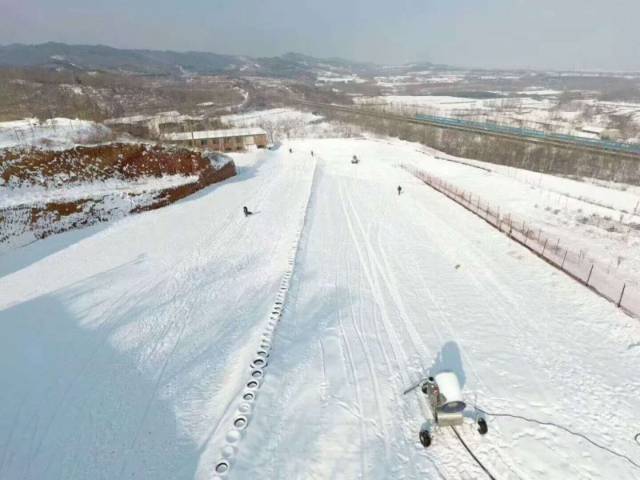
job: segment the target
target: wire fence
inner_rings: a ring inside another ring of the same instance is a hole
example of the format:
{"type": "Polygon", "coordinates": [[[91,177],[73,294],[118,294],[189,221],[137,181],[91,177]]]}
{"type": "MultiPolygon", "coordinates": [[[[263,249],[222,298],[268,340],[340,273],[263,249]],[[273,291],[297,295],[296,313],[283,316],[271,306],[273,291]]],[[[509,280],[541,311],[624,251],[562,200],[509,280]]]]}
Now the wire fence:
{"type": "Polygon", "coordinates": [[[543,230],[499,207],[490,204],[478,196],[459,188],[452,184],[427,173],[404,165],[404,168],[428,185],[483,219],[491,225],[530,250],[552,265],[558,268],[634,317],[640,318],[640,291],[637,287],[611,274],[608,268],[586,257],[583,251],[572,251],[561,238],[550,235],[543,230]]]}

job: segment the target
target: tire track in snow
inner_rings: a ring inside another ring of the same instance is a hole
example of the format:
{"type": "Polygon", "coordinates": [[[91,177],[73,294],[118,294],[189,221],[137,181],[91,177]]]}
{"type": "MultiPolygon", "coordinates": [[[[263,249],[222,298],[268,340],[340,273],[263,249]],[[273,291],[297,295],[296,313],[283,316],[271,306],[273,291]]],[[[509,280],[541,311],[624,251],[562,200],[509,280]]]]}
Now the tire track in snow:
{"type": "MultiPolygon", "coordinates": [[[[424,354],[429,352],[422,340],[404,305],[400,291],[395,286],[395,277],[392,272],[386,255],[379,242],[379,224],[370,224],[366,230],[359,216],[351,199],[347,196],[347,203],[354,214],[355,222],[359,230],[362,242],[365,246],[365,254],[369,260],[369,267],[374,274],[376,278],[380,278],[383,282],[378,284],[379,294],[377,298],[382,300],[381,310],[385,312],[386,301],[382,293],[385,288],[396,307],[400,315],[404,329],[408,334],[410,342],[413,348],[415,357],[419,363],[424,354]]],[[[425,404],[425,399],[419,396],[418,401],[425,419],[430,418],[429,409],[425,404]]],[[[447,452],[445,466],[450,466],[458,463],[452,453],[447,452]]],[[[400,346],[403,357],[401,363],[407,371],[408,359],[406,352],[400,346]]],[[[444,475],[431,457],[427,455],[428,459],[436,470],[439,475],[444,475]]],[[[409,425],[412,415],[405,413],[405,425],[409,425]]],[[[415,433],[410,427],[405,429],[411,437],[415,438],[415,433]]],[[[464,473],[459,468],[455,467],[458,474],[464,473]]],[[[385,213],[382,217],[386,216],[387,207],[382,209],[385,213]]],[[[424,371],[422,364],[420,369],[424,371]]]]}
{"type": "MultiPolygon", "coordinates": [[[[492,311],[499,321],[514,328],[513,319],[508,310],[518,311],[511,295],[506,294],[501,284],[493,279],[493,275],[489,275],[488,281],[484,282],[476,276],[475,270],[466,273],[474,286],[474,304],[482,305],[485,299],[500,294],[500,301],[492,303],[492,311]]],[[[414,204],[424,213],[429,216],[429,222],[431,236],[447,256],[451,256],[448,246],[450,236],[461,236],[458,232],[436,215],[414,200],[414,204]]],[[[433,331],[448,332],[451,338],[461,338],[449,319],[451,315],[434,296],[422,275],[416,275],[434,310],[433,320],[437,321],[442,327],[433,331]]],[[[518,478],[522,478],[524,474],[515,465],[511,458],[505,456],[501,447],[507,446],[500,439],[496,438],[497,445],[483,443],[480,448],[487,451],[483,455],[499,459],[510,472],[518,478]]],[[[485,265],[489,262],[486,253],[481,250],[472,242],[468,242],[468,248],[461,251],[456,251],[456,261],[460,261],[460,255],[462,255],[462,263],[472,263],[470,259],[481,259],[485,265]]],[[[483,381],[470,355],[462,344],[458,343],[461,354],[470,368],[473,375],[487,393],[492,392],[492,388],[483,381]]],[[[470,293],[468,288],[458,292],[459,282],[453,281],[448,284],[452,290],[451,294],[452,298],[469,297],[470,293]]],[[[524,321],[524,327],[518,330],[530,339],[533,335],[527,327],[531,327],[530,322],[524,321]]],[[[538,387],[538,391],[546,397],[545,389],[534,375],[533,381],[538,387]]],[[[530,352],[527,341],[519,350],[530,352]]],[[[468,318],[473,318],[474,311],[463,314],[468,318]]],[[[491,271],[491,267],[487,265],[482,271],[491,271]]],[[[496,464],[491,467],[499,471],[496,464]]],[[[441,344],[444,340],[439,333],[441,344]]],[[[459,305],[465,309],[464,305],[459,305]]]]}
{"type": "MultiPolygon", "coordinates": [[[[381,402],[381,388],[378,380],[379,376],[373,361],[374,356],[363,333],[362,323],[362,303],[359,303],[360,307],[357,313],[354,308],[353,302],[350,302],[351,319],[353,323],[353,328],[356,334],[357,339],[365,359],[368,375],[368,377],[371,381],[376,414],[379,420],[379,425],[376,423],[373,424],[383,431],[378,435],[383,442],[385,457],[385,463],[388,463],[390,456],[390,437],[388,426],[388,419],[381,402]]],[[[346,283],[349,294],[349,298],[354,298],[352,286],[352,276],[350,265],[348,259],[343,264],[345,265],[346,279],[346,283]]],[[[359,395],[358,404],[359,402],[361,428],[364,429],[366,410],[365,405],[361,400],[359,395]]],[[[366,454],[364,448],[365,444],[363,440],[361,452],[362,460],[362,475],[366,475],[366,454]]],[[[351,367],[355,373],[358,367],[356,362],[351,362],[351,367]]],[[[361,275],[358,275],[358,285],[361,286],[361,275]]],[[[391,368],[387,365],[387,375],[391,373],[391,368]]],[[[359,392],[362,385],[355,385],[359,392]]],[[[344,335],[345,342],[349,342],[348,338],[344,335]]],[[[366,435],[363,430],[362,435],[364,439],[366,435]]],[[[383,374],[380,378],[387,378],[383,374]]],[[[382,350],[382,345],[377,346],[382,350]]]]}
{"type": "MultiPolygon", "coordinates": [[[[386,254],[380,240],[380,230],[378,227],[375,232],[373,245],[381,254],[382,264],[378,266],[384,270],[383,276],[386,280],[393,298],[399,305],[402,316],[415,328],[415,326],[411,320],[404,307],[400,292],[395,288],[396,282],[386,254]]],[[[439,315],[428,315],[428,321],[429,325],[441,344],[444,344],[444,339],[433,323],[436,318],[446,319],[449,315],[442,307],[440,302],[436,301],[431,292],[427,287],[423,276],[418,274],[417,276],[422,284],[436,310],[439,315]]],[[[507,460],[499,449],[488,448],[494,452],[491,456],[500,458],[507,468],[513,472],[513,463],[507,460]]],[[[479,382],[486,387],[480,378],[470,357],[464,349],[460,346],[461,353],[467,360],[479,382]]],[[[452,338],[461,338],[447,320],[446,322],[446,330],[448,330],[452,338]]],[[[457,445],[457,439],[452,436],[455,441],[453,443],[457,445]]],[[[420,336],[416,332],[416,336],[419,340],[420,336]]],[[[385,209],[385,217],[388,209],[385,209]]],[[[414,341],[414,348],[417,346],[414,341]]],[[[473,469],[477,468],[474,464],[473,469]]],[[[445,331],[443,328],[439,330],[445,331]]]]}
{"type": "MultiPolygon", "coordinates": [[[[387,311],[387,304],[376,273],[375,261],[371,259],[372,251],[367,248],[360,248],[361,243],[366,245],[366,239],[360,240],[358,233],[362,236],[366,235],[361,229],[357,229],[349,212],[353,210],[353,203],[349,200],[350,210],[346,207],[347,202],[342,183],[338,179],[339,185],[339,193],[342,207],[350,234],[354,242],[363,273],[372,292],[380,314],[381,323],[397,365],[396,374],[391,376],[394,380],[395,392],[401,392],[405,386],[413,382],[413,379],[409,378],[408,373],[410,363],[397,332],[393,325],[387,311]]],[[[402,403],[404,416],[402,424],[406,441],[413,445],[417,442],[416,436],[409,426],[409,419],[415,418],[415,409],[412,414],[408,409],[409,402],[402,403]]],[[[418,405],[418,410],[422,412],[423,418],[428,418],[428,407],[425,400],[420,397],[414,397],[418,405]]],[[[414,478],[417,478],[416,461],[409,461],[414,471],[414,478]]],[[[409,449],[413,458],[415,458],[416,449],[409,449]]],[[[439,475],[443,474],[434,466],[439,475]]]]}
{"type": "MultiPolygon", "coordinates": [[[[492,268],[488,255],[473,242],[467,241],[466,249],[452,251],[449,246],[451,236],[461,237],[461,233],[453,228],[445,221],[428,209],[424,208],[424,204],[412,197],[412,205],[422,213],[417,217],[420,221],[419,225],[427,228],[431,238],[435,240],[435,244],[446,257],[452,259],[452,264],[460,261],[462,255],[462,264],[472,264],[479,259],[488,268],[480,270],[484,281],[477,277],[476,270],[466,272],[471,282],[474,300],[472,304],[482,305],[486,298],[490,298],[498,293],[501,301],[492,304],[492,313],[500,319],[500,323],[513,326],[514,331],[513,319],[507,310],[517,311],[514,296],[508,294],[495,276],[491,274],[492,268]]],[[[435,298],[422,275],[415,275],[425,295],[430,301],[434,314],[431,319],[440,324],[440,328],[431,327],[442,343],[445,341],[439,331],[448,332],[450,337],[456,339],[462,338],[449,320],[452,312],[442,307],[442,303],[435,298]]],[[[504,455],[504,451],[500,448],[505,446],[499,437],[493,442],[474,445],[488,458],[498,459],[511,475],[509,478],[522,478],[524,474],[517,468],[511,458],[504,455]]],[[[492,390],[481,378],[471,357],[463,345],[459,344],[460,352],[479,384],[488,392],[492,390]]],[[[451,289],[450,296],[454,298],[467,298],[471,296],[468,288],[458,291],[461,284],[455,280],[447,283],[451,289]]],[[[465,304],[458,306],[464,309],[463,317],[474,318],[475,311],[467,312],[465,304]]],[[[526,327],[529,322],[525,322],[525,327],[521,329],[528,338],[533,335],[526,327]]],[[[539,389],[544,395],[544,390],[535,378],[534,383],[539,385],[539,389]]],[[[529,347],[521,349],[529,352],[529,347]]],[[[457,440],[452,434],[452,439],[457,440]]]]}
{"type": "MultiPolygon", "coordinates": [[[[337,311],[341,343],[344,347],[346,355],[343,358],[343,362],[349,367],[346,369],[350,374],[350,379],[354,388],[358,412],[357,416],[359,424],[361,449],[363,450],[365,445],[366,437],[363,413],[363,404],[361,398],[360,386],[357,377],[357,371],[350,345],[345,330],[341,313],[337,311]]],[[[360,458],[362,472],[365,472],[366,458],[363,452],[360,458]]]]}

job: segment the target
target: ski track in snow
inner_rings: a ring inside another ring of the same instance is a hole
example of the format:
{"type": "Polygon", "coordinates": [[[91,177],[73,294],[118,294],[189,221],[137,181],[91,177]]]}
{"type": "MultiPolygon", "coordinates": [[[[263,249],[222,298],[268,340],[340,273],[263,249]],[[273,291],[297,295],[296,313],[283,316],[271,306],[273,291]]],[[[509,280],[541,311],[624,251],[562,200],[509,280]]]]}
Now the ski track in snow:
{"type": "MultiPolygon", "coordinates": [[[[121,478],[418,479],[473,479],[486,476],[448,428],[437,431],[429,450],[418,444],[418,431],[431,415],[419,388],[403,396],[402,392],[433,369],[449,368],[459,375],[468,403],[490,410],[524,415],[565,425],[637,460],[640,456],[632,437],[637,431],[640,391],[637,367],[640,355],[640,324],[397,167],[415,149],[413,144],[345,139],[293,141],[277,151],[234,155],[240,175],[163,209],[124,219],[107,226],[59,235],[17,250],[0,281],[0,365],[0,385],[0,478],[121,478]],[[250,219],[242,217],[243,204],[256,212],[250,219]],[[349,163],[354,152],[362,161],[356,166],[349,163]]],[[[498,479],[637,478],[639,473],[627,463],[561,431],[509,419],[488,417],[489,434],[481,438],[470,424],[458,430],[475,454],[498,479]]]]}

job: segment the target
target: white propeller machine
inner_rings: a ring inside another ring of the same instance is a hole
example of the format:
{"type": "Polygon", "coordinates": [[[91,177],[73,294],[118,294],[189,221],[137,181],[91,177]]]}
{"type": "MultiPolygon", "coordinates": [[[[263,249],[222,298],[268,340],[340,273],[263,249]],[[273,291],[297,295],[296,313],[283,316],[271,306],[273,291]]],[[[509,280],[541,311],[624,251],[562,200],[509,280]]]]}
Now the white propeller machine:
{"type": "MultiPolygon", "coordinates": [[[[458,378],[454,372],[448,371],[443,371],[432,377],[430,377],[422,383],[421,388],[422,392],[427,396],[435,424],[440,427],[453,427],[463,425],[465,416],[464,413],[466,407],[458,378]]],[[[427,448],[431,443],[431,433],[427,428],[420,431],[420,441],[427,448]]],[[[487,424],[483,417],[477,420],[479,433],[483,435],[487,433],[487,424]]]]}

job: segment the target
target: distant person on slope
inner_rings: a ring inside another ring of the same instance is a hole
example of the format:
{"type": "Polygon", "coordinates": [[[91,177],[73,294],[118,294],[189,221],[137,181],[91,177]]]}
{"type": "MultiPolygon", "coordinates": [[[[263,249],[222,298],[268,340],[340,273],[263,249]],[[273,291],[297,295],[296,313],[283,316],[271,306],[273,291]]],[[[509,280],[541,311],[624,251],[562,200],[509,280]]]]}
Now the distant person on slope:
{"type": "Polygon", "coordinates": [[[289,153],[293,153],[293,152],[292,148],[289,148],[289,153]]]}
{"type": "Polygon", "coordinates": [[[243,206],[243,211],[246,218],[254,213],[250,211],[247,206],[243,206]]]}
{"type": "Polygon", "coordinates": [[[311,157],[315,156],[314,155],[314,153],[312,149],[311,151],[311,157]]]}
{"type": "Polygon", "coordinates": [[[401,195],[402,191],[402,187],[400,186],[397,187],[398,195],[401,195]]]}

